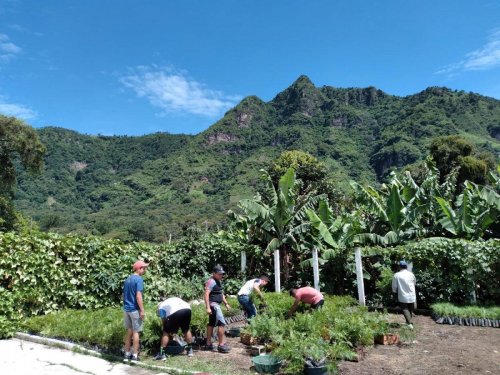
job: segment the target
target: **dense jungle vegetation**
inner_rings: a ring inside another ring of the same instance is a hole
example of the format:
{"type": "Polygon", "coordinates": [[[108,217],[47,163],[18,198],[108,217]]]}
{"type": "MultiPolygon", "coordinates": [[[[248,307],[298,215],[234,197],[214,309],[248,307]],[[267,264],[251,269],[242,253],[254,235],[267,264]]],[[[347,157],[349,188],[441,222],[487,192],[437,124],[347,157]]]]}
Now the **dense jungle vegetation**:
{"type": "MultiPolygon", "coordinates": [[[[320,171],[326,182],[317,188],[331,197],[330,202],[339,202],[352,192],[349,181],[375,185],[389,180],[391,170],[409,165],[416,180],[421,179],[424,161],[430,150],[432,140],[440,136],[459,135],[466,146],[445,153],[462,166],[462,174],[482,176],[485,183],[487,170],[496,164],[500,150],[500,101],[476,94],[439,87],[431,87],[417,94],[405,97],[393,96],[375,88],[353,88],[315,87],[307,77],[302,76],[288,88],[267,103],[254,96],[245,99],[207,130],[194,136],[159,133],[139,137],[111,136],[90,136],[51,126],[36,131],[46,150],[44,172],[34,177],[20,169],[14,207],[44,230],[62,233],[92,234],[129,241],[142,240],[156,242],[180,238],[192,226],[215,230],[227,224],[226,210],[235,208],[240,199],[251,197],[262,185],[260,168],[268,169],[275,179],[287,169],[277,165],[274,172],[270,169],[277,157],[285,150],[303,150],[324,163],[324,170],[320,171]]],[[[444,175],[450,172],[439,152],[447,147],[434,149],[444,175]]]]}

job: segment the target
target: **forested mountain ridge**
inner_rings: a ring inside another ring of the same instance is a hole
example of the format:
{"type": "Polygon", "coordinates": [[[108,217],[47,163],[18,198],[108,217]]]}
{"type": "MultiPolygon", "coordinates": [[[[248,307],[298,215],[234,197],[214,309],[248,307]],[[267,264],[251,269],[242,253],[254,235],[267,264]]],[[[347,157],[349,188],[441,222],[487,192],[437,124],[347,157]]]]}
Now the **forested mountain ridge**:
{"type": "Polygon", "coordinates": [[[440,87],[431,87],[417,94],[405,97],[393,96],[375,88],[351,88],[315,87],[306,76],[301,76],[288,88],[267,103],[252,95],[244,99],[207,130],[194,136],[158,133],[140,137],[117,137],[89,136],[58,128],[39,129],[40,138],[47,148],[45,172],[40,176],[19,175],[16,207],[40,223],[43,228],[64,232],[99,233],[106,236],[127,239],[164,240],[193,223],[203,226],[214,226],[223,221],[227,209],[234,206],[239,199],[252,195],[258,180],[260,168],[264,168],[284,150],[297,149],[306,151],[324,161],[340,188],[346,188],[349,178],[365,183],[383,179],[391,168],[404,166],[425,158],[431,138],[442,135],[459,134],[478,146],[499,156],[500,152],[500,100],[440,87]]]}

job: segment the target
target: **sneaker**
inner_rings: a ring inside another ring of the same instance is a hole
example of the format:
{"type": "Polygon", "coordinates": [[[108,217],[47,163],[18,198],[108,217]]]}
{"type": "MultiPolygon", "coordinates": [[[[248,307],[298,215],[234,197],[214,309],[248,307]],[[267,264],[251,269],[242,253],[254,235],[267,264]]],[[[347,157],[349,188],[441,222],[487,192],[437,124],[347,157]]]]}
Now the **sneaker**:
{"type": "Polygon", "coordinates": [[[165,361],[167,358],[165,354],[163,353],[158,353],[154,358],[154,360],[159,361],[165,361]]]}
{"type": "Polygon", "coordinates": [[[193,355],[193,350],[191,346],[188,350],[187,348],[187,356],[189,357],[193,357],[194,353],[193,355]]]}
{"type": "Polygon", "coordinates": [[[411,330],[413,330],[414,326],[413,328],[413,323],[412,325],[411,323],[406,326],[411,330]]]}
{"type": "Polygon", "coordinates": [[[140,362],[139,356],[135,355],[136,356],[132,355],[130,359],[131,364],[132,363],[136,363],[140,362]]]}
{"type": "Polygon", "coordinates": [[[229,353],[230,349],[230,347],[225,343],[223,344],[218,346],[217,350],[219,351],[217,352],[224,353],[229,353]]]}
{"type": "Polygon", "coordinates": [[[213,344],[209,344],[211,345],[206,345],[204,346],[204,350],[211,351],[214,349],[213,344]]]}
{"type": "Polygon", "coordinates": [[[126,353],[123,358],[123,362],[129,362],[131,360],[132,356],[130,353],[130,355],[126,355],[126,353]]]}

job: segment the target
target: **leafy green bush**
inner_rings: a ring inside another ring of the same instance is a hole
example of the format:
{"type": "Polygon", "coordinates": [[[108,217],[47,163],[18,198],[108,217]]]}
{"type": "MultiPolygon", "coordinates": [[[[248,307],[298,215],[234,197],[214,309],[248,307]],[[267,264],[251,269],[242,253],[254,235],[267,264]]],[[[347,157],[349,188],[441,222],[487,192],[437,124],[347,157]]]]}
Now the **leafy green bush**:
{"type": "Polygon", "coordinates": [[[364,249],[363,254],[364,269],[370,273],[370,280],[365,280],[365,287],[368,298],[372,297],[377,291],[375,284],[378,279],[378,291],[385,293],[383,299],[385,304],[390,303],[392,298],[387,284],[389,279],[388,269],[397,271],[397,260],[404,259],[413,262],[413,270],[417,279],[417,300],[420,307],[428,307],[432,302],[445,301],[460,303],[469,302],[471,292],[475,291],[479,301],[484,304],[493,303],[500,300],[500,242],[497,238],[486,241],[469,241],[461,239],[429,238],[420,241],[390,248],[373,247],[364,249]]]}
{"type": "Polygon", "coordinates": [[[253,319],[245,331],[255,337],[259,342],[269,344],[274,347],[273,354],[285,361],[284,373],[293,374],[301,373],[304,366],[304,359],[309,357],[315,360],[327,359],[330,366],[333,369],[337,360],[344,359],[351,359],[356,356],[354,349],[359,345],[373,345],[374,336],[387,331],[388,327],[383,314],[368,313],[367,309],[358,306],[355,300],[350,297],[326,296],[324,305],[321,310],[311,311],[303,303],[292,319],[283,319],[293,303],[293,299],[286,294],[266,293],[265,297],[268,307],[253,319]]]}
{"type": "Polygon", "coordinates": [[[251,256],[251,247],[246,247],[213,235],[182,241],[178,244],[168,245],[155,245],[140,243],[125,244],[116,240],[104,240],[97,237],[63,236],[51,233],[25,233],[21,235],[0,232],[0,321],[6,321],[0,330],[0,337],[12,334],[17,321],[27,316],[43,314],[67,308],[78,309],[97,309],[108,306],[115,306],[121,302],[123,282],[132,271],[130,266],[138,259],[148,259],[151,263],[148,271],[145,275],[145,301],[156,302],[173,295],[189,300],[203,297],[203,283],[209,275],[214,264],[221,263],[226,268],[231,281],[227,291],[234,292],[241,286],[242,280],[239,276],[239,257],[242,250],[248,250],[251,256]]]}

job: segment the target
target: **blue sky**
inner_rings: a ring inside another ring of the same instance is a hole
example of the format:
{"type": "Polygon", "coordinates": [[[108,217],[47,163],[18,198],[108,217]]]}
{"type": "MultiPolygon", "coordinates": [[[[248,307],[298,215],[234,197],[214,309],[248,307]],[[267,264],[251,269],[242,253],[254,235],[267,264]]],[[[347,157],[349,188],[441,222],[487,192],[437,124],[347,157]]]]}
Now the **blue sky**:
{"type": "Polygon", "coordinates": [[[48,0],[40,1],[0,0],[0,113],[17,116],[36,127],[58,126],[89,134],[119,135],[139,135],[161,131],[173,133],[197,133],[207,128],[246,95],[256,95],[267,101],[287,87],[301,74],[307,74],[317,86],[354,87],[375,86],[391,94],[404,96],[416,93],[430,86],[442,86],[479,93],[500,99],[500,0],[387,1],[363,0],[322,1],[220,0],[139,1],[121,0],[48,0]]]}

